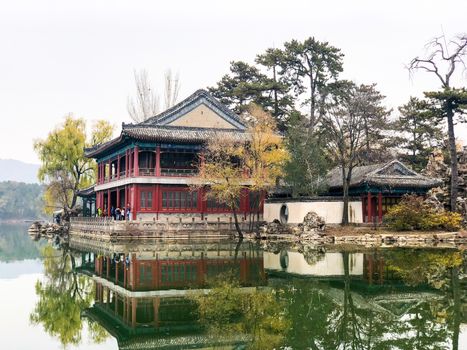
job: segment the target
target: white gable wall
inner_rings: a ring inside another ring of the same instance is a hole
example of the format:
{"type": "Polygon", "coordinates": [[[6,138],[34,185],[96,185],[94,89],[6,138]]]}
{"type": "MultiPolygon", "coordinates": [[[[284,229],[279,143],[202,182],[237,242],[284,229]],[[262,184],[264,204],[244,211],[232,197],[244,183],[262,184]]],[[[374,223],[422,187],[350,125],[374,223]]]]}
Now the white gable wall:
{"type": "Polygon", "coordinates": [[[193,127],[206,128],[233,129],[237,129],[236,127],[228,122],[219,115],[205,104],[201,104],[190,111],[184,115],[169,123],[166,125],[174,126],[193,127]]]}

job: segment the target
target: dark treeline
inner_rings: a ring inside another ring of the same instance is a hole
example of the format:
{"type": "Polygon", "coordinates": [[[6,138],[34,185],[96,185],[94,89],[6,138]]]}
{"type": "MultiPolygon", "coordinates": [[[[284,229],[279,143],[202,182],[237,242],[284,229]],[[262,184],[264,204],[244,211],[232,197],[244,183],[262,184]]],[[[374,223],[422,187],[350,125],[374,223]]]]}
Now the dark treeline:
{"type": "MultiPolygon", "coordinates": [[[[322,190],[322,178],[331,167],[340,166],[342,170],[344,191],[352,175],[352,170],[355,166],[386,161],[397,157],[417,170],[421,170],[426,166],[429,156],[434,150],[448,143],[446,124],[446,101],[450,101],[450,94],[441,96],[426,92],[424,98],[407,97],[407,103],[394,110],[385,107],[384,97],[374,82],[353,82],[342,79],[341,74],[344,70],[344,54],[339,48],[311,37],[303,41],[293,40],[284,43],[282,47],[269,49],[257,55],[254,62],[232,61],[229,72],[221,78],[215,86],[209,88],[210,92],[237,113],[245,112],[249,103],[258,104],[273,115],[281,131],[285,135],[291,156],[287,169],[286,181],[292,188],[294,195],[314,195],[322,190]]],[[[461,113],[465,107],[461,103],[467,96],[464,90],[456,90],[455,112],[461,113]]],[[[467,37],[460,36],[449,43],[467,45],[467,37]]],[[[431,58],[435,64],[438,51],[434,48],[431,58]]],[[[461,50],[457,52],[460,59],[466,52],[461,50]]],[[[459,60],[454,58],[454,69],[459,60]]]]}
{"type": "Polygon", "coordinates": [[[4,221],[9,220],[34,219],[42,217],[43,201],[42,203],[43,187],[38,184],[29,184],[11,181],[6,181],[4,182],[0,182],[0,220],[4,221]]]}

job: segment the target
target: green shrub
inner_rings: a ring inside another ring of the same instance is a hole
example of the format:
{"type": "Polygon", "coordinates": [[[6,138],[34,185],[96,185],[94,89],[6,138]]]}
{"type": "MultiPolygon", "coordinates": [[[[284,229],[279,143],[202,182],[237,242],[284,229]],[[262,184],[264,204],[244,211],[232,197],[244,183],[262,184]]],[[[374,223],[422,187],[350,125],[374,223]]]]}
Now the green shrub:
{"type": "Polygon", "coordinates": [[[461,229],[462,217],[459,213],[446,211],[442,209],[433,206],[433,204],[425,201],[423,197],[412,195],[405,195],[402,199],[400,203],[390,208],[385,216],[385,221],[390,228],[401,231],[406,230],[446,230],[453,231],[461,229]]]}

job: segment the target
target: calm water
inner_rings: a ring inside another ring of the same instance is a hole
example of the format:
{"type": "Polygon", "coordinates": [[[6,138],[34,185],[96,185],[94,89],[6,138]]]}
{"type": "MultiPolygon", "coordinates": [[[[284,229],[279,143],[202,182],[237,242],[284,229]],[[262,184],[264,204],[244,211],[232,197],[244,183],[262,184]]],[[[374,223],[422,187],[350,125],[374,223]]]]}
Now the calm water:
{"type": "Polygon", "coordinates": [[[46,242],[32,242],[26,232],[27,226],[0,225],[0,337],[1,347],[7,349],[164,349],[204,348],[247,349],[467,349],[467,261],[465,252],[453,249],[411,249],[407,248],[365,249],[326,246],[294,245],[271,243],[266,246],[248,242],[210,241],[157,242],[153,241],[105,243],[85,240],[73,240],[67,245],[55,247],[46,242]]]}

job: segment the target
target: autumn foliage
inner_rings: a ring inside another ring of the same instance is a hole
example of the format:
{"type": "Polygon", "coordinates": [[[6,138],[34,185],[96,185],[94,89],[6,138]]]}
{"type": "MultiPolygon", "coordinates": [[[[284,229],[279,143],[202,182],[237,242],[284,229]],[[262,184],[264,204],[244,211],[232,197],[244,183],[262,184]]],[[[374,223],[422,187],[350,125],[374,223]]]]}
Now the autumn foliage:
{"type": "Polygon", "coordinates": [[[462,217],[459,213],[446,211],[442,208],[438,208],[422,197],[411,194],[413,195],[405,195],[402,199],[400,203],[390,208],[385,217],[386,223],[392,228],[398,230],[444,230],[453,231],[461,229],[462,217]]]}

